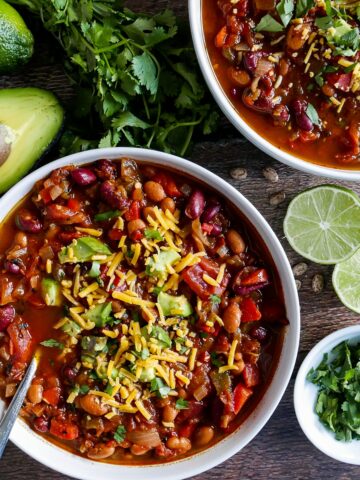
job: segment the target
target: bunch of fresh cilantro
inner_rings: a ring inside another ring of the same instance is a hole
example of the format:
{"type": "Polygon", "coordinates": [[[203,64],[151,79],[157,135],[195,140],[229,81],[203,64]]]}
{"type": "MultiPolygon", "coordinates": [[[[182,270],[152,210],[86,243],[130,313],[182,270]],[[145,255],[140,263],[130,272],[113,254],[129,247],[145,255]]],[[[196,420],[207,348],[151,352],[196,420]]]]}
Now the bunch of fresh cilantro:
{"type": "Polygon", "coordinates": [[[316,403],[315,410],[323,424],[335,433],[336,439],[343,441],[350,441],[353,439],[360,439],[360,345],[351,345],[346,342],[343,342],[333,349],[330,355],[325,354],[323,360],[316,369],[311,369],[306,378],[319,387],[319,392],[316,403]]]}
{"type": "Polygon", "coordinates": [[[14,4],[23,6],[39,16],[45,27],[59,42],[64,52],[64,64],[67,72],[78,92],[70,117],[71,130],[66,132],[62,140],[62,153],[68,153],[98,146],[103,147],[126,145],[153,148],[182,155],[187,151],[195,131],[208,135],[215,129],[218,115],[210,100],[199,71],[187,26],[181,26],[170,9],[154,15],[137,14],[123,7],[122,0],[9,0],[14,4]]]}

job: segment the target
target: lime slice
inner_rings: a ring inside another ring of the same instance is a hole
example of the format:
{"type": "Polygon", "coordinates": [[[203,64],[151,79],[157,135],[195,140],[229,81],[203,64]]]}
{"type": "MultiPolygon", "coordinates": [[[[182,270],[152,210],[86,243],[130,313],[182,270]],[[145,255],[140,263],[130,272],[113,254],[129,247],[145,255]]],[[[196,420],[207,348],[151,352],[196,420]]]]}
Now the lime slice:
{"type": "Polygon", "coordinates": [[[332,277],[333,286],[339,298],[345,306],[358,313],[360,313],[360,250],[357,250],[349,259],[336,265],[332,277]]]}
{"type": "Polygon", "coordinates": [[[287,239],[294,250],[304,257],[314,262],[322,264],[333,264],[343,261],[351,256],[360,247],[360,201],[357,195],[350,190],[333,185],[323,185],[305,191],[294,198],[289,205],[284,222],[284,232],[287,239]]]}

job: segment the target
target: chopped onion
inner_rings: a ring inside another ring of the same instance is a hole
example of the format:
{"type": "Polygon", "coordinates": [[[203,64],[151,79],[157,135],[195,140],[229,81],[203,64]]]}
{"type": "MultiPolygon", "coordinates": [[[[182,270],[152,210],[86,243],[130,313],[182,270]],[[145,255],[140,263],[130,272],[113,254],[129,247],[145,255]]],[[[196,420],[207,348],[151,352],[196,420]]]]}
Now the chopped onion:
{"type": "Polygon", "coordinates": [[[49,193],[52,200],[54,200],[60,196],[63,192],[63,190],[60,186],[56,185],[49,190],[49,193]]]}
{"type": "Polygon", "coordinates": [[[1,291],[0,299],[1,305],[5,305],[14,301],[13,297],[12,296],[14,286],[12,281],[5,277],[3,277],[0,281],[0,293],[1,291]]]}
{"type": "Polygon", "coordinates": [[[161,444],[161,440],[159,434],[157,430],[153,430],[143,431],[134,430],[127,434],[127,439],[136,444],[144,447],[153,448],[158,446],[161,444]]]}
{"type": "Polygon", "coordinates": [[[49,178],[45,180],[43,185],[44,185],[45,188],[48,188],[54,185],[53,180],[52,182],[51,178],[49,178]]]}
{"type": "Polygon", "coordinates": [[[198,401],[200,401],[208,395],[208,393],[209,393],[207,384],[203,384],[195,390],[193,394],[194,398],[198,401]]]}

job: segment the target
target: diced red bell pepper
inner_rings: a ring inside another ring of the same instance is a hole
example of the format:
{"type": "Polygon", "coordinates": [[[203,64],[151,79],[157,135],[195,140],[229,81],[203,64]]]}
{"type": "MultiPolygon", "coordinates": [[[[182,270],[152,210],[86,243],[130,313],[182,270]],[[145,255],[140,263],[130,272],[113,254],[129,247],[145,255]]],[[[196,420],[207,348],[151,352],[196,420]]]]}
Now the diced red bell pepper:
{"type": "Polygon", "coordinates": [[[201,257],[201,262],[200,260],[199,264],[205,272],[215,279],[216,279],[217,276],[219,272],[219,265],[215,261],[210,259],[206,257],[201,257]]]}
{"type": "Polygon", "coordinates": [[[7,331],[13,346],[14,359],[20,362],[26,363],[29,359],[31,354],[32,348],[32,338],[30,333],[25,326],[23,321],[20,317],[16,317],[14,321],[8,326],[7,331]]]}
{"type": "Polygon", "coordinates": [[[81,208],[81,204],[79,200],[75,198],[70,198],[67,203],[68,208],[75,212],[79,212],[81,208]]]}
{"type": "Polygon", "coordinates": [[[75,239],[79,238],[84,235],[80,232],[75,232],[77,231],[72,232],[68,232],[65,231],[61,232],[60,232],[58,237],[61,242],[66,245],[70,244],[74,238],[75,239]]]}
{"type": "Polygon", "coordinates": [[[135,200],[136,201],[132,201],[129,208],[124,215],[125,219],[128,221],[136,220],[140,218],[140,206],[139,202],[135,200]]]}
{"type": "Polygon", "coordinates": [[[50,193],[50,188],[43,188],[39,193],[40,196],[44,203],[47,204],[51,202],[52,200],[50,193]]]}
{"type": "Polygon", "coordinates": [[[235,387],[234,392],[234,413],[237,415],[245,403],[252,394],[254,392],[249,388],[248,388],[241,383],[240,383],[235,387]]]}
{"type": "Polygon", "coordinates": [[[78,426],[68,421],[53,417],[51,421],[50,428],[50,433],[59,438],[66,440],[72,440],[76,439],[79,435],[79,431],[78,426]]]}
{"type": "Polygon", "coordinates": [[[218,48],[222,48],[226,46],[227,36],[228,38],[227,28],[225,24],[218,33],[215,38],[215,46],[218,48]]]}
{"type": "Polygon", "coordinates": [[[340,90],[345,92],[349,92],[352,78],[352,72],[348,72],[350,73],[328,73],[326,76],[326,80],[332,85],[336,88],[340,90]]]}
{"type": "Polygon", "coordinates": [[[48,403],[54,407],[58,405],[60,398],[61,389],[58,387],[51,387],[53,388],[46,389],[43,393],[43,399],[48,403]]]}
{"type": "Polygon", "coordinates": [[[108,231],[108,236],[110,240],[120,240],[124,233],[122,230],[118,229],[112,229],[108,231]]]}
{"type": "Polygon", "coordinates": [[[202,299],[207,299],[211,293],[211,286],[203,280],[204,271],[202,267],[198,264],[196,264],[184,270],[182,274],[182,278],[197,295],[202,299]]]}
{"type": "Polygon", "coordinates": [[[244,381],[246,387],[253,387],[259,384],[260,380],[260,374],[258,366],[253,364],[246,364],[244,368],[242,373],[244,381]]]}
{"type": "Polygon", "coordinates": [[[163,172],[159,172],[154,176],[152,180],[161,184],[166,194],[170,197],[179,197],[183,196],[182,192],[179,190],[175,182],[171,176],[163,172]]]}
{"type": "Polygon", "coordinates": [[[201,226],[202,231],[210,235],[213,229],[214,228],[212,224],[204,223],[202,223],[201,226]]]}
{"type": "Polygon", "coordinates": [[[269,281],[269,277],[267,271],[264,269],[258,269],[256,270],[251,272],[247,275],[242,278],[241,281],[241,285],[244,286],[249,286],[256,285],[262,283],[268,282],[269,281]]]}
{"type": "Polygon", "coordinates": [[[241,322],[243,323],[255,321],[260,320],[262,315],[256,304],[256,302],[250,297],[245,297],[241,302],[240,306],[242,314],[241,318],[241,322]]]}

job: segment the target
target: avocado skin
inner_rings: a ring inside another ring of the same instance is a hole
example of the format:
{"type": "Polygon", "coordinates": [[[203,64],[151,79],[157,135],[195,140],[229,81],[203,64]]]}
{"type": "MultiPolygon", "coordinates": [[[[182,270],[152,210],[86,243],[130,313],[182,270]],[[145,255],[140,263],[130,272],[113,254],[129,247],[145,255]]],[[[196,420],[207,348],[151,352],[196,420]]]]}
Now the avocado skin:
{"type": "Polygon", "coordinates": [[[43,156],[54,144],[59,137],[64,123],[64,111],[58,100],[54,94],[46,90],[30,87],[24,88],[0,89],[0,128],[0,149],[0,193],[4,192],[24,176],[43,156]],[[10,142],[10,154],[1,156],[1,148],[5,138],[1,136],[4,131],[8,133],[6,142],[10,142]]]}
{"type": "Polygon", "coordinates": [[[3,0],[0,0],[0,73],[3,74],[12,72],[29,61],[33,54],[34,44],[34,37],[17,11],[3,0]]]}

